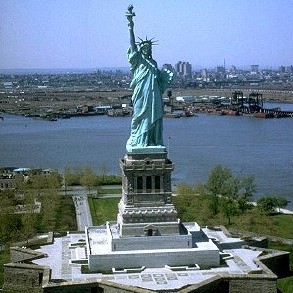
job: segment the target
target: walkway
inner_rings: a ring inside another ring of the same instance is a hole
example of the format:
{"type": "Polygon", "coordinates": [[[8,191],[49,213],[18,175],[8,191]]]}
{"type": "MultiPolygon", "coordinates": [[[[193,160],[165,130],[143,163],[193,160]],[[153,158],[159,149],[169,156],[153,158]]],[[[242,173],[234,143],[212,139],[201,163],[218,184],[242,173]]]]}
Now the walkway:
{"type": "Polygon", "coordinates": [[[85,235],[81,233],[78,234],[67,234],[67,236],[60,238],[55,238],[54,244],[42,246],[38,251],[48,254],[47,258],[38,259],[34,261],[35,264],[50,266],[52,270],[52,279],[56,281],[61,279],[69,281],[91,280],[104,279],[120,284],[135,286],[142,288],[154,290],[158,291],[163,289],[173,291],[189,284],[198,284],[221,275],[249,275],[251,272],[256,273],[267,273],[258,268],[254,261],[262,252],[246,249],[233,249],[224,251],[233,255],[226,261],[226,265],[208,269],[196,269],[173,271],[167,268],[147,268],[140,273],[126,273],[109,274],[93,273],[85,274],[81,273],[81,264],[75,264],[71,262],[76,256],[73,252],[76,248],[71,247],[70,244],[78,243],[85,240],[85,235]]]}
{"type": "MultiPolygon", "coordinates": [[[[70,187],[70,189],[60,191],[59,194],[64,196],[65,195],[72,196],[75,206],[77,223],[78,231],[84,231],[85,226],[92,226],[92,220],[88,203],[88,197],[89,193],[88,192],[84,187],[80,186],[73,186],[75,187],[70,187]]],[[[95,196],[103,198],[121,197],[121,193],[119,194],[99,194],[98,195],[97,190],[92,189],[90,193],[91,196],[95,196]]],[[[110,185],[108,186],[102,186],[102,189],[114,189],[122,187],[119,185],[110,185]]]]}
{"type": "MultiPolygon", "coordinates": [[[[92,226],[92,221],[89,207],[88,202],[88,191],[84,188],[81,186],[77,186],[75,187],[71,187],[69,190],[60,192],[61,195],[65,195],[72,196],[75,206],[76,215],[78,231],[84,231],[85,226],[92,226]]],[[[91,193],[91,195],[93,194],[95,193],[91,193]]]]}

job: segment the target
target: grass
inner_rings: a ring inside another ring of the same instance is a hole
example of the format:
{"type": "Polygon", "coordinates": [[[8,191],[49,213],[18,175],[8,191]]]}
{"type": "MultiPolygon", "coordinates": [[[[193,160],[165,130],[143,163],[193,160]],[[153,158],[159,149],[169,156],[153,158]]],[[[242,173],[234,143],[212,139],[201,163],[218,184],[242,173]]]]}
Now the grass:
{"type": "Polygon", "coordinates": [[[277,282],[277,286],[279,290],[283,293],[292,293],[293,291],[293,276],[285,278],[282,279],[279,279],[277,282]]]}
{"type": "Polygon", "coordinates": [[[277,237],[293,239],[293,215],[277,214],[271,215],[269,216],[260,214],[257,210],[258,209],[254,209],[244,214],[239,214],[238,216],[234,216],[231,228],[236,228],[240,230],[245,230],[257,233],[258,234],[275,236],[277,237]]]}
{"type": "Polygon", "coordinates": [[[0,288],[2,288],[4,281],[4,265],[5,263],[9,263],[10,259],[10,257],[9,250],[7,249],[5,250],[0,252],[0,288]]]}
{"type": "Polygon", "coordinates": [[[106,221],[109,221],[116,220],[118,211],[118,203],[120,200],[120,198],[100,198],[88,197],[88,200],[91,214],[93,223],[93,225],[100,225],[105,224],[106,221]]]}
{"type": "MultiPolygon", "coordinates": [[[[271,217],[273,217],[272,221],[273,226],[278,228],[278,231],[282,231],[282,233],[280,233],[281,236],[282,234],[285,238],[289,238],[293,239],[293,228],[292,230],[293,224],[293,216],[291,215],[280,214],[276,215],[271,217]]],[[[279,232],[277,233],[279,234],[279,232]]]]}
{"type": "Polygon", "coordinates": [[[101,185],[121,185],[122,181],[122,177],[121,176],[113,175],[108,175],[104,174],[106,175],[98,175],[96,176],[97,180],[100,184],[101,185]]]}
{"type": "Polygon", "coordinates": [[[122,193],[122,189],[120,188],[117,188],[113,189],[98,189],[97,192],[99,194],[120,194],[122,193]]]}
{"type": "Polygon", "coordinates": [[[178,212],[179,217],[183,222],[196,221],[201,226],[206,226],[225,225],[228,229],[231,228],[246,231],[255,232],[256,234],[269,235],[284,238],[293,239],[293,215],[278,214],[266,215],[260,212],[256,207],[252,207],[244,212],[243,213],[239,212],[235,215],[231,216],[231,224],[228,226],[228,219],[224,214],[220,212],[214,215],[208,205],[204,198],[195,194],[174,196],[173,198],[173,202],[178,212]]]}
{"type": "Polygon", "coordinates": [[[73,203],[72,197],[65,196],[61,196],[60,201],[60,203],[56,209],[55,214],[56,214],[56,218],[55,231],[65,231],[69,230],[73,231],[77,230],[77,226],[75,210],[74,201],[73,203]]]}
{"type": "MultiPolygon", "coordinates": [[[[198,222],[201,226],[210,225],[225,225],[229,228],[249,231],[254,232],[257,234],[268,235],[284,238],[293,239],[293,215],[277,214],[269,216],[259,213],[257,209],[253,209],[246,212],[232,217],[232,225],[227,226],[227,219],[220,214],[213,217],[214,218],[209,217],[207,222],[205,219],[205,215],[201,215],[200,212],[204,214],[204,210],[192,210],[192,217],[186,219],[179,214],[182,221],[188,221],[193,220],[198,222]]],[[[117,215],[118,210],[117,205],[120,199],[121,198],[99,198],[89,197],[89,203],[93,221],[94,221],[94,225],[104,224],[106,220],[115,220],[117,215]]]]}
{"type": "MultiPolygon", "coordinates": [[[[283,293],[289,293],[293,292],[293,276],[289,276],[291,277],[282,278],[277,280],[277,286],[279,290],[283,293]]],[[[293,245],[289,245],[283,244],[276,242],[270,242],[269,244],[269,248],[278,250],[282,250],[290,252],[290,262],[289,262],[291,270],[293,269],[293,245]]]]}

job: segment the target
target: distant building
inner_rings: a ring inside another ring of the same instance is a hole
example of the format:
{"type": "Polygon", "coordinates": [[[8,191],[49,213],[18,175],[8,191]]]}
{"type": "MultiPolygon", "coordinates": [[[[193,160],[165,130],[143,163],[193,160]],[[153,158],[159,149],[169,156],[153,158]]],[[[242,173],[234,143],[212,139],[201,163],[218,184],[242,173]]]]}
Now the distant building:
{"type": "Polygon", "coordinates": [[[202,69],[201,72],[201,78],[205,81],[207,81],[208,76],[208,72],[207,69],[202,69]]]}
{"type": "Polygon", "coordinates": [[[195,99],[194,96],[177,96],[176,99],[177,102],[194,102],[195,99]]]}
{"type": "Polygon", "coordinates": [[[230,71],[232,73],[236,73],[237,71],[237,69],[235,65],[232,65],[230,71]]]}
{"type": "Polygon", "coordinates": [[[0,190],[9,189],[10,189],[14,188],[15,184],[15,179],[14,181],[12,177],[10,177],[0,175],[0,190]]]}
{"type": "Polygon", "coordinates": [[[9,81],[10,82],[5,82],[3,83],[4,87],[4,88],[9,89],[13,88],[13,83],[9,81]]]}
{"type": "Polygon", "coordinates": [[[217,66],[216,71],[218,73],[225,73],[225,67],[223,66],[217,66]]]}
{"type": "Polygon", "coordinates": [[[251,74],[258,74],[259,70],[259,65],[251,65],[251,74]]]}
{"type": "Polygon", "coordinates": [[[177,75],[177,76],[186,77],[191,77],[192,73],[192,67],[190,63],[188,62],[184,62],[180,61],[176,63],[175,67],[175,71],[177,75]]]}
{"type": "Polygon", "coordinates": [[[166,69],[172,71],[170,72],[174,72],[174,69],[172,65],[170,64],[163,64],[162,69],[166,69]]]}
{"type": "Polygon", "coordinates": [[[16,169],[13,167],[10,167],[6,168],[0,168],[0,190],[9,189],[14,188],[15,187],[15,183],[13,170],[16,169]]]}

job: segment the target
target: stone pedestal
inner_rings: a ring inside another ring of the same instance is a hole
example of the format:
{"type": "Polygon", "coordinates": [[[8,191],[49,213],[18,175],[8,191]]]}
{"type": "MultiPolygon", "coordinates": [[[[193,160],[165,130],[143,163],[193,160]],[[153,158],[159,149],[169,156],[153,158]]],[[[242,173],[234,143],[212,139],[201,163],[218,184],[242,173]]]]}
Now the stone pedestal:
{"type": "Polygon", "coordinates": [[[107,222],[105,226],[99,227],[86,227],[89,271],[106,271],[112,269],[127,269],[143,267],[192,266],[196,265],[211,266],[218,266],[220,262],[220,257],[218,248],[203,232],[197,224],[193,223],[187,227],[178,219],[177,212],[172,202],[171,175],[175,165],[168,159],[165,147],[150,147],[146,148],[135,148],[120,160],[120,166],[122,173],[122,197],[118,205],[117,222],[107,222]]]}
{"type": "Polygon", "coordinates": [[[171,174],[174,168],[173,164],[167,157],[167,152],[145,153],[136,153],[126,154],[124,158],[120,160],[120,167],[122,171],[122,198],[119,204],[119,212],[117,217],[117,221],[119,228],[120,236],[152,236],[180,234],[180,222],[178,219],[177,212],[172,203],[171,174]]]}

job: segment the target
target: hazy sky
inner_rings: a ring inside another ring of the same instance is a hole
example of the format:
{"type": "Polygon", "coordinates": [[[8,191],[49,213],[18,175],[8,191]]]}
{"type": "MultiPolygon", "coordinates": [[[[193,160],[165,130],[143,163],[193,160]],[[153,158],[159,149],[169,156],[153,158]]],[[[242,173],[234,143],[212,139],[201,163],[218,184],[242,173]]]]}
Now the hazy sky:
{"type": "Polygon", "coordinates": [[[0,0],[0,69],[73,68],[122,67],[128,66],[126,51],[129,44],[129,34],[125,14],[128,4],[133,3],[136,15],[134,19],[136,36],[144,37],[154,37],[159,41],[159,45],[154,47],[153,54],[159,65],[170,62],[173,66],[177,61],[188,61],[194,66],[204,67],[208,68],[223,64],[225,58],[227,68],[233,65],[240,67],[258,64],[262,67],[276,67],[280,65],[293,65],[293,0],[151,0],[0,0]]]}

